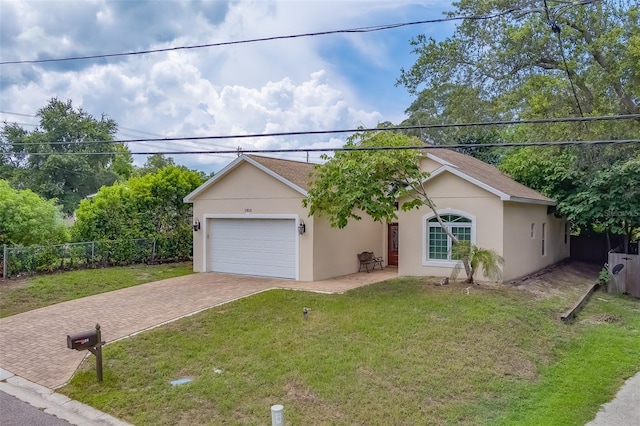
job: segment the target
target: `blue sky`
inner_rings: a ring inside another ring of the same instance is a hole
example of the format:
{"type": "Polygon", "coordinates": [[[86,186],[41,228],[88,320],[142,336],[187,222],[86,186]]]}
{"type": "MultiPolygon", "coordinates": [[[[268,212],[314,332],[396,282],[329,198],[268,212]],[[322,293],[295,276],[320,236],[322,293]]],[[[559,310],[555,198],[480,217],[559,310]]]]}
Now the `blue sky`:
{"type": "MultiPolygon", "coordinates": [[[[421,33],[441,40],[453,33],[454,23],[439,23],[361,34],[342,34],[96,60],[41,64],[0,65],[0,111],[32,115],[51,98],[69,99],[96,117],[104,114],[116,120],[120,126],[119,139],[132,139],[160,135],[172,137],[239,134],[353,128],[361,125],[373,127],[380,121],[400,122],[412,100],[404,88],[394,86],[402,67],[409,68],[417,57],[410,53],[409,39],[421,33]]],[[[0,44],[2,61],[90,55],[229,41],[441,18],[451,7],[450,1],[201,1],[183,2],[161,1],[25,1],[1,0],[0,5],[0,44]]],[[[266,138],[207,142],[130,144],[131,151],[182,151],[241,147],[247,149],[337,147],[344,142],[341,135],[316,136],[310,137],[266,138]]],[[[175,155],[176,163],[208,172],[216,171],[233,159],[233,155],[175,155]]],[[[37,118],[1,113],[0,120],[30,124],[37,122],[37,118]]],[[[304,160],[305,154],[288,154],[288,158],[304,160]]],[[[144,157],[134,156],[137,164],[144,162],[144,157]]]]}

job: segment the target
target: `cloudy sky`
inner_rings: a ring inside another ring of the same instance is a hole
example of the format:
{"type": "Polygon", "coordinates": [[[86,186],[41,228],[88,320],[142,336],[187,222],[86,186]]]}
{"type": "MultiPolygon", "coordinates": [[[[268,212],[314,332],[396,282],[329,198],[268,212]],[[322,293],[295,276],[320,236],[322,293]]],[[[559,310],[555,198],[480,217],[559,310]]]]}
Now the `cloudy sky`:
{"type": "MultiPolygon", "coordinates": [[[[404,88],[394,86],[402,67],[409,68],[415,60],[408,41],[417,34],[426,34],[440,40],[453,32],[453,23],[418,25],[371,33],[329,35],[102,59],[35,64],[0,64],[0,121],[19,122],[27,129],[33,129],[36,111],[54,97],[67,100],[97,117],[104,114],[116,120],[120,128],[118,139],[228,135],[372,127],[382,121],[401,122],[411,99],[404,88]]],[[[370,26],[441,18],[444,11],[451,9],[450,1],[423,0],[419,1],[324,1],[237,0],[233,1],[26,1],[0,0],[0,62],[128,52],[370,26]]],[[[334,147],[344,144],[343,135],[306,136],[186,142],[162,142],[129,144],[131,151],[179,151],[202,150],[334,147]]],[[[208,172],[217,171],[236,156],[232,155],[173,155],[177,163],[208,172]]],[[[304,160],[307,154],[287,154],[287,158],[304,160]]],[[[146,158],[134,155],[137,165],[146,158]]]]}

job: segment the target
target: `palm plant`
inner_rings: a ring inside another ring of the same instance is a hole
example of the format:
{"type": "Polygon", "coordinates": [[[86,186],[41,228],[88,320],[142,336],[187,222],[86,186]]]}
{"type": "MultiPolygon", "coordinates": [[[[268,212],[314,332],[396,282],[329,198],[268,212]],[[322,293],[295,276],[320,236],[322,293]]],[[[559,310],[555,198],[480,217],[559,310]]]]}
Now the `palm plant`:
{"type": "Polygon", "coordinates": [[[501,279],[502,275],[502,269],[501,267],[504,263],[504,259],[493,250],[485,249],[472,244],[468,241],[458,241],[452,245],[452,257],[459,260],[452,272],[450,279],[455,280],[463,266],[467,274],[466,283],[475,283],[474,278],[474,274],[481,265],[484,277],[488,279],[497,281],[501,279]]]}

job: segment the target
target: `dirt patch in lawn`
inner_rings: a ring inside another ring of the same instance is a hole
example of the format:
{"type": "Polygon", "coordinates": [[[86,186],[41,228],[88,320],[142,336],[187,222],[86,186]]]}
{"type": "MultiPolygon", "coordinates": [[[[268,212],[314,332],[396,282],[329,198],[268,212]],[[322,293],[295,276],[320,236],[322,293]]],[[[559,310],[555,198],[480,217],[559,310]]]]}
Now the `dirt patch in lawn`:
{"type": "Polygon", "coordinates": [[[541,299],[552,297],[559,297],[573,300],[578,298],[592,285],[597,281],[599,272],[601,267],[598,265],[574,261],[567,261],[552,266],[530,276],[508,283],[514,288],[529,292],[541,299]]]}
{"type": "Polygon", "coordinates": [[[313,391],[303,384],[297,381],[292,381],[285,384],[286,396],[288,400],[292,400],[299,401],[306,403],[315,404],[321,401],[313,391]]]}
{"type": "Polygon", "coordinates": [[[19,275],[10,279],[6,279],[0,278],[0,290],[4,289],[5,290],[9,290],[18,289],[26,287],[30,284],[29,276],[23,275],[19,275]]]}

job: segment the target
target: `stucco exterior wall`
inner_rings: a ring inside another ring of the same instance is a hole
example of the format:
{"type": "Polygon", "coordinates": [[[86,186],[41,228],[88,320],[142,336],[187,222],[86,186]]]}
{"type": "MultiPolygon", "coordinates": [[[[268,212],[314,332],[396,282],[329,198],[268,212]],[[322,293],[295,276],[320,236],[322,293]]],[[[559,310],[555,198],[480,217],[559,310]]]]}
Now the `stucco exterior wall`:
{"type": "MultiPolygon", "coordinates": [[[[498,254],[503,254],[503,214],[502,201],[495,195],[477,186],[449,173],[445,172],[427,181],[427,191],[430,197],[435,203],[440,214],[459,214],[464,212],[466,217],[474,217],[473,228],[475,239],[474,244],[486,248],[495,250],[498,254]]],[[[450,262],[446,265],[432,266],[433,262],[427,262],[425,250],[426,233],[425,216],[432,213],[426,206],[419,209],[406,212],[399,211],[399,260],[398,271],[399,275],[420,276],[432,276],[445,277],[450,275],[454,262],[450,262]]],[[[481,272],[477,272],[476,278],[483,279],[481,272]]],[[[443,264],[448,262],[438,262],[443,264]]]]}
{"type": "Polygon", "coordinates": [[[553,214],[547,214],[547,206],[512,202],[504,202],[504,230],[505,264],[503,272],[503,280],[508,281],[521,277],[546,267],[568,257],[570,252],[570,243],[568,234],[565,243],[565,220],[557,217],[553,214]],[[545,248],[543,256],[542,249],[542,233],[543,223],[545,230],[545,248]]]}
{"type": "Polygon", "coordinates": [[[202,224],[202,229],[194,233],[194,250],[193,265],[194,271],[203,272],[208,270],[207,260],[204,259],[205,247],[209,239],[206,215],[240,215],[247,218],[257,218],[267,215],[297,215],[300,219],[304,220],[307,227],[307,234],[299,236],[299,279],[303,281],[313,281],[313,243],[311,238],[306,238],[310,228],[313,228],[312,220],[307,218],[307,209],[303,208],[301,202],[303,195],[248,163],[243,163],[223,177],[212,186],[197,196],[193,204],[194,221],[196,217],[202,224]]]}
{"type": "Polygon", "coordinates": [[[421,160],[421,168],[422,170],[430,173],[443,166],[442,165],[442,164],[437,162],[434,160],[427,157],[423,157],[421,160]]]}
{"type": "Polygon", "coordinates": [[[383,238],[383,229],[386,225],[382,223],[373,221],[370,217],[363,213],[360,221],[350,220],[347,226],[342,229],[331,228],[328,219],[321,217],[314,217],[313,238],[314,267],[313,276],[314,280],[320,280],[332,277],[345,275],[357,272],[359,268],[359,262],[356,254],[366,251],[373,251],[376,256],[382,256],[386,249],[383,238]]]}
{"type": "Polygon", "coordinates": [[[331,229],[328,219],[308,217],[308,210],[302,207],[302,194],[248,163],[242,163],[218,180],[209,188],[198,194],[193,203],[194,220],[198,219],[202,225],[202,229],[194,233],[194,271],[202,272],[210,270],[205,253],[209,243],[209,221],[213,215],[226,215],[250,219],[274,216],[295,216],[298,224],[301,219],[305,223],[306,231],[303,235],[298,235],[299,281],[315,281],[357,272],[359,265],[356,254],[365,251],[373,251],[378,255],[383,255],[384,246],[382,229],[384,225],[376,222],[363,213],[361,221],[352,221],[343,229],[331,229]]]}

